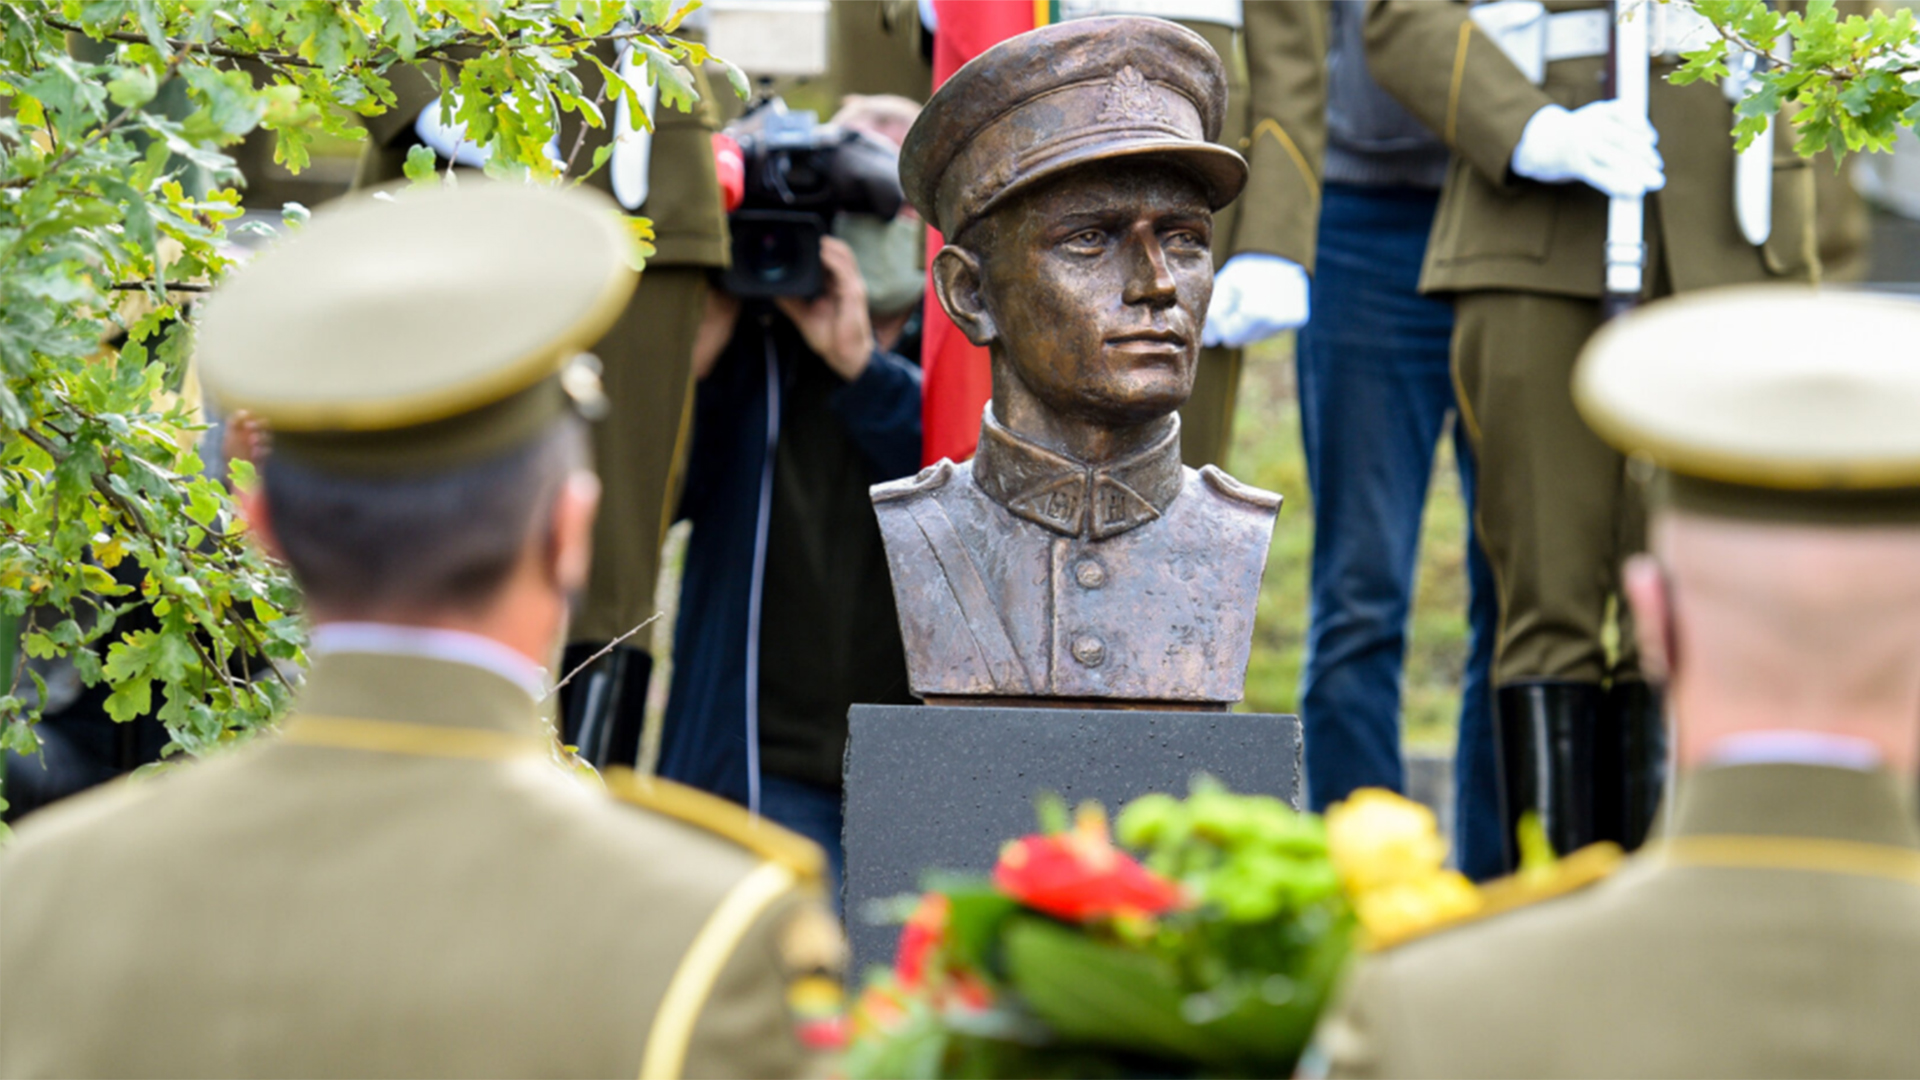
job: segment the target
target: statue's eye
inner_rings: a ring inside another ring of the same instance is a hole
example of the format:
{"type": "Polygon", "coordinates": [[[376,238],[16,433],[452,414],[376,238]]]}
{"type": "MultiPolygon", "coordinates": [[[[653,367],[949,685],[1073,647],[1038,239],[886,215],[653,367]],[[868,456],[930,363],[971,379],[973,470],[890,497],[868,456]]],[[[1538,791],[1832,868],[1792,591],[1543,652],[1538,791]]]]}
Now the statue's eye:
{"type": "Polygon", "coordinates": [[[1207,240],[1194,230],[1186,229],[1173,231],[1166,239],[1165,243],[1169,248],[1188,249],[1206,248],[1208,244],[1207,240]]]}
{"type": "Polygon", "coordinates": [[[1069,236],[1065,242],[1068,246],[1084,248],[1093,248],[1102,246],[1105,242],[1107,236],[1100,229],[1084,229],[1069,236]]]}

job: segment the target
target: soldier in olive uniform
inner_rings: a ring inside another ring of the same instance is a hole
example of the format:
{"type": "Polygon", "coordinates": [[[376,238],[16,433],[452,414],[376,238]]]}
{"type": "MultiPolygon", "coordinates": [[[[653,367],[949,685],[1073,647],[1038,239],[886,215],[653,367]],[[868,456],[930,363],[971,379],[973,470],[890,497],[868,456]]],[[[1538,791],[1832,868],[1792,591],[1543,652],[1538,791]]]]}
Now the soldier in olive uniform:
{"type": "Polygon", "coordinates": [[[1644,456],[1667,471],[1653,511],[1651,555],[1635,556],[1623,573],[1649,675],[1665,678],[1681,769],[1657,835],[1615,872],[1582,889],[1564,878],[1597,861],[1604,844],[1565,860],[1538,891],[1561,895],[1363,957],[1322,1028],[1302,1074],[1395,1077],[1913,1076],[1920,1072],[1912,1003],[1920,999],[1920,831],[1912,804],[1920,751],[1920,426],[1920,368],[1886,349],[1920,337],[1920,309],[1908,302],[1770,286],[1665,302],[1602,332],[1582,360],[1573,392],[1586,419],[1619,451],[1644,456]]]}
{"type": "Polygon", "coordinates": [[[1303,325],[1308,317],[1308,276],[1312,270],[1324,150],[1326,15],[1322,4],[1257,2],[1244,4],[1154,5],[1213,44],[1228,72],[1228,108],[1219,141],[1244,153],[1251,167],[1247,193],[1216,216],[1214,249],[1217,276],[1192,397],[1183,408],[1183,460],[1193,468],[1208,463],[1224,466],[1230,446],[1246,346],[1303,325]]]}
{"type": "MultiPolygon", "coordinates": [[[[708,272],[728,263],[728,234],[710,138],[720,125],[705,71],[693,72],[700,99],[689,113],[662,106],[654,110],[652,135],[630,120],[610,161],[587,184],[617,196],[627,210],[653,220],[656,250],[631,301],[592,350],[603,363],[609,414],[592,431],[594,459],[604,485],[591,580],[570,626],[567,671],[654,615],[661,543],[672,520],[691,413],[693,344],[707,303],[708,272]]],[[[596,763],[635,763],[652,663],[644,633],[602,656],[563,691],[563,736],[596,763]]],[[[392,109],[369,122],[370,146],[361,161],[358,186],[399,179],[421,113],[438,99],[437,67],[398,72],[392,81],[398,100],[392,109]]],[[[602,128],[588,128],[574,167],[581,172],[620,126],[610,104],[602,128]]],[[[571,156],[579,130],[578,116],[568,113],[560,125],[558,144],[562,156],[571,156]]],[[[591,100],[602,87],[598,67],[585,63],[578,70],[583,94],[591,100]]],[[[596,54],[611,67],[619,63],[613,46],[603,43],[596,54]]]]}
{"type": "Polygon", "coordinates": [[[243,498],[256,535],[288,562],[306,593],[314,662],[282,731],[165,776],[111,785],[33,817],[0,856],[0,1076],[790,1076],[809,1069],[810,1011],[830,1006],[837,988],[838,933],[818,902],[819,849],[714,799],[623,773],[601,785],[563,766],[537,708],[566,624],[568,595],[586,582],[597,488],[569,398],[592,393],[590,374],[569,364],[621,314],[633,285],[620,219],[601,197],[477,182],[458,189],[343,202],[239,271],[211,300],[197,341],[206,384],[222,406],[255,413],[275,432],[260,487],[243,498]]]}
{"type": "Polygon", "coordinates": [[[1661,782],[1664,751],[1659,703],[1642,678],[1619,591],[1618,566],[1643,544],[1644,514],[1620,453],[1595,438],[1574,412],[1567,388],[1574,357],[1600,323],[1608,195],[1647,195],[1648,295],[1657,296],[1728,284],[1809,277],[1815,265],[1811,165],[1791,152],[1792,132],[1778,129],[1770,234],[1761,246],[1748,241],[1736,219],[1731,106],[1719,87],[1666,82],[1689,35],[1684,4],[1661,6],[1651,72],[1650,121],[1602,98],[1613,6],[1582,1],[1550,3],[1533,54],[1511,58],[1476,19],[1492,24],[1503,6],[1375,0],[1365,26],[1370,69],[1379,83],[1442,138],[1455,153],[1427,252],[1421,290],[1453,297],[1456,308],[1453,361],[1460,413],[1479,458],[1476,524],[1497,583],[1502,607],[1493,674],[1508,828],[1524,809],[1537,809],[1560,851],[1606,836],[1631,847],[1643,835],[1661,782]],[[1618,651],[1608,654],[1608,613],[1618,613],[1618,651]]]}

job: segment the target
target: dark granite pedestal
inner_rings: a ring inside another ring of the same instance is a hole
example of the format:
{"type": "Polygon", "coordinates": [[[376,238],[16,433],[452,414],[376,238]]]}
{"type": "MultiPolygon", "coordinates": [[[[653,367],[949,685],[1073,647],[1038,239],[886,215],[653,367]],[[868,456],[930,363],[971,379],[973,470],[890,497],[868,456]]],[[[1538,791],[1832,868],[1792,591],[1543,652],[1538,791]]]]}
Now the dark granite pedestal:
{"type": "Polygon", "coordinates": [[[862,911],[873,901],[916,891],[926,870],[989,871],[1004,841],[1035,831],[1034,795],[1054,791],[1071,806],[1092,798],[1114,812],[1131,799],[1156,790],[1183,796],[1194,773],[1209,773],[1237,792],[1275,795],[1299,807],[1302,789],[1300,725],[1295,717],[1261,714],[997,707],[855,706],[851,712],[845,774],[846,907],[855,971],[890,961],[898,927],[871,924],[862,911]]]}

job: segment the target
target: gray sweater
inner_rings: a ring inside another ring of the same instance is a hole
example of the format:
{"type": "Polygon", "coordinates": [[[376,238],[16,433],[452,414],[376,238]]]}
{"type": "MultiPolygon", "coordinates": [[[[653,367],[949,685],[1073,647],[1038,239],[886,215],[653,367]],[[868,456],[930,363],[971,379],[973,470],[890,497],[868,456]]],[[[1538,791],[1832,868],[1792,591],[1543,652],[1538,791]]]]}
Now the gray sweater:
{"type": "Polygon", "coordinates": [[[1324,182],[1371,186],[1408,186],[1438,190],[1444,183],[1449,153],[1443,142],[1375,83],[1367,68],[1363,37],[1366,0],[1333,0],[1331,7],[1327,115],[1328,137],[1324,182]]]}

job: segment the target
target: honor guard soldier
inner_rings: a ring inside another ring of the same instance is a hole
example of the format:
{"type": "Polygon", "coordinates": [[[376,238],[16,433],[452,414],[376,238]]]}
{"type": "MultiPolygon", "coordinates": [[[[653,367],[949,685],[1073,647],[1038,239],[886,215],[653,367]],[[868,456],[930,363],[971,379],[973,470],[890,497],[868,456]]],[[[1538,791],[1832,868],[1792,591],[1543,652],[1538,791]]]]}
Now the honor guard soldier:
{"type": "Polygon", "coordinates": [[[1489,897],[1532,890],[1539,902],[1379,951],[1361,960],[1302,1069],[1306,1075],[1425,1077],[1917,1076],[1920,1070],[1912,1004],[1920,998],[1920,831],[1913,804],[1920,752],[1920,424],[1920,368],[1903,350],[1920,336],[1920,304],[1786,287],[1748,287],[1659,303],[1601,332],[1582,359],[1572,391],[1583,417],[1618,451],[1657,466],[1650,554],[1636,555],[1623,572],[1648,674],[1665,682],[1680,772],[1652,839],[1609,876],[1604,844],[1573,855],[1532,885],[1510,879],[1489,897]]]}
{"type": "MultiPolygon", "coordinates": [[[[565,669],[570,671],[653,616],[662,542],[673,518],[691,419],[694,341],[707,303],[709,272],[727,266],[729,237],[711,140],[720,125],[713,88],[703,67],[690,71],[700,98],[688,111],[648,104],[651,132],[624,99],[606,110],[605,124],[587,129],[574,168],[583,171],[599,149],[612,145],[607,164],[585,183],[611,195],[629,212],[653,220],[655,251],[631,300],[591,349],[602,363],[607,412],[590,434],[604,497],[595,527],[593,575],[570,624],[565,669]]],[[[601,655],[562,691],[562,736],[593,763],[633,765],[637,758],[652,660],[644,631],[601,655]]],[[[391,81],[397,100],[387,112],[368,121],[369,147],[362,157],[356,187],[400,180],[408,148],[425,142],[445,160],[476,166],[485,163],[476,146],[439,122],[437,65],[397,71],[391,81]]],[[[653,101],[642,61],[610,42],[600,42],[593,55],[640,87],[643,101],[653,101]]],[[[576,69],[583,97],[591,101],[601,90],[600,68],[584,60],[576,69]]],[[[577,113],[561,117],[556,147],[570,155],[580,133],[577,113]]],[[[682,25],[681,36],[699,39],[706,15],[697,11],[682,25]]]]}
{"type": "Polygon", "coordinates": [[[1580,423],[1568,391],[1573,359],[1602,321],[1610,197],[1645,198],[1644,298],[1731,284],[1808,279],[1815,268],[1811,164],[1793,154],[1791,130],[1760,144],[1758,186],[1730,137],[1733,108],[1720,88],[1704,83],[1675,87],[1664,77],[1712,31],[1687,4],[1644,4],[1635,17],[1649,82],[1645,113],[1606,96],[1616,4],[1585,2],[1430,3],[1375,0],[1365,30],[1370,72],[1455,152],[1426,253],[1421,291],[1454,298],[1453,372],[1461,417],[1479,458],[1476,524],[1497,583],[1502,608],[1492,669],[1508,839],[1522,811],[1538,810],[1556,848],[1564,852],[1604,837],[1632,848],[1644,833],[1662,780],[1660,705],[1642,677],[1617,577],[1623,558],[1644,546],[1644,513],[1621,456],[1580,423]],[[1610,613],[1619,647],[1608,648],[1610,613]]]}
{"type": "Polygon", "coordinates": [[[0,855],[0,1076],[790,1076],[810,1068],[811,1016],[838,992],[839,937],[818,901],[819,849],[712,798],[622,774],[602,788],[563,766],[538,706],[566,623],[567,598],[586,582],[597,487],[572,402],[595,389],[576,359],[624,311],[633,282],[624,227],[604,197],[474,181],[457,189],[346,200],[258,257],[213,295],[197,335],[204,380],[220,406],[256,414],[274,430],[259,487],[243,497],[254,534],[287,562],[305,594],[313,662],[282,731],[162,776],[110,785],[34,816],[0,855]]]}

